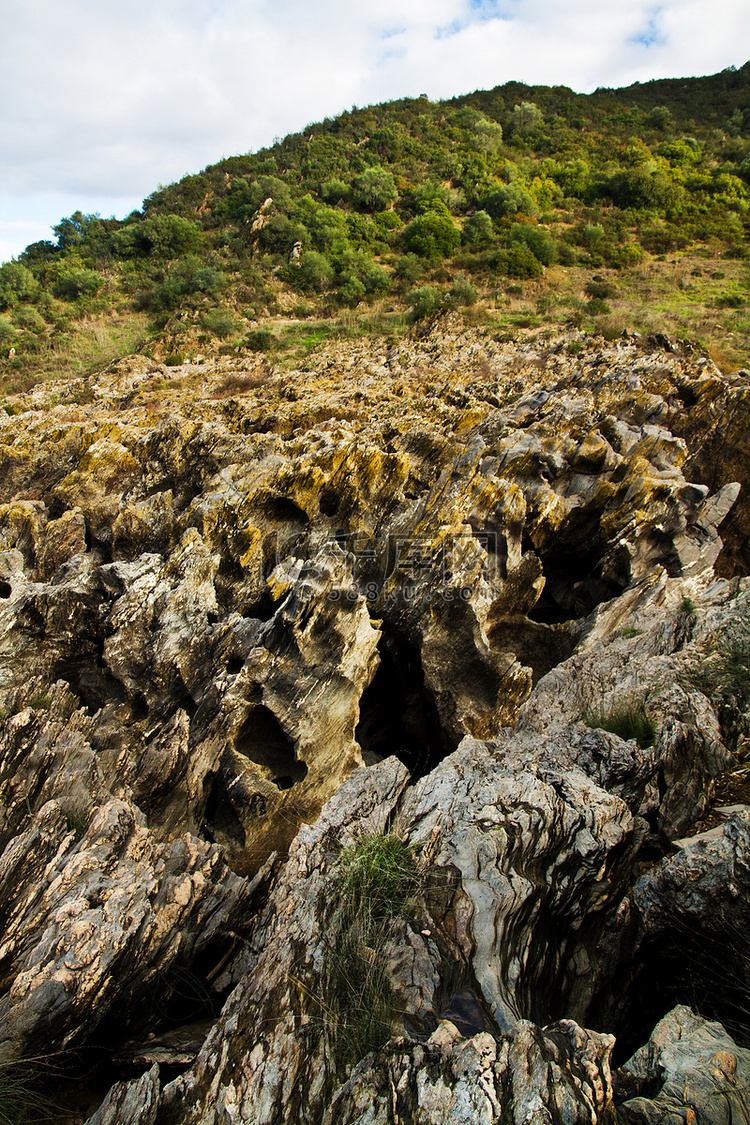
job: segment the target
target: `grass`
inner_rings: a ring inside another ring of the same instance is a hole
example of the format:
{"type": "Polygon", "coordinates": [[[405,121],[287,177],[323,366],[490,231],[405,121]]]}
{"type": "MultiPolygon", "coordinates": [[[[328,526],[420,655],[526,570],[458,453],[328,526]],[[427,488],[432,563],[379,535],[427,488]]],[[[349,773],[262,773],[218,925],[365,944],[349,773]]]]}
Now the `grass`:
{"type": "Polygon", "coordinates": [[[724,734],[730,744],[735,745],[739,738],[750,733],[750,717],[747,712],[750,707],[750,620],[745,615],[730,623],[715,641],[701,664],[685,674],[684,679],[689,686],[696,688],[709,698],[717,709],[724,734]]]}
{"type": "Polygon", "coordinates": [[[590,707],[585,710],[582,719],[591,729],[601,729],[617,735],[625,741],[635,740],[642,749],[653,744],[656,733],[656,724],[647,711],[643,700],[637,697],[623,699],[607,708],[601,707],[590,707]]]}
{"type": "Polygon", "coordinates": [[[327,952],[323,999],[321,1006],[339,1070],[354,1064],[369,1053],[382,1047],[391,1036],[396,1010],[385,963],[385,952],[396,921],[408,912],[418,888],[418,876],[411,850],[394,833],[362,837],[341,853],[338,878],[341,903],[327,952]]]}
{"type": "Polygon", "coordinates": [[[119,315],[105,314],[89,317],[71,323],[65,332],[48,338],[37,352],[21,353],[0,364],[0,393],[12,394],[28,390],[37,383],[52,378],[69,379],[88,375],[143,347],[147,339],[146,320],[142,314],[128,313],[119,315]]]}
{"type": "Polygon", "coordinates": [[[43,1092],[44,1085],[48,1085],[56,1074],[47,1057],[0,1064],[0,1125],[44,1125],[62,1120],[60,1109],[51,1097],[43,1092]]]}

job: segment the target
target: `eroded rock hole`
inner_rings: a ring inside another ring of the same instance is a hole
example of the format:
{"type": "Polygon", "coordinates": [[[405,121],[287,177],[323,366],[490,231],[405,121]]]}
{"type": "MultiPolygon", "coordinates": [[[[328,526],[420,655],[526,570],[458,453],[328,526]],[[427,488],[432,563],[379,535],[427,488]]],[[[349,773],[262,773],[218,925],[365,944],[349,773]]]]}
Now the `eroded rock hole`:
{"type": "Polygon", "coordinates": [[[264,622],[270,620],[273,616],[277,607],[268,592],[264,591],[258,599],[243,607],[241,612],[243,617],[258,620],[264,622]]]}
{"type": "Polygon", "coordinates": [[[242,669],[244,665],[244,660],[239,657],[232,657],[227,662],[226,668],[229,675],[237,675],[242,669]]]}
{"type": "Polygon", "coordinates": [[[355,737],[361,748],[365,762],[371,764],[395,754],[417,778],[429,772],[455,747],[448,745],[442,731],[434,701],[424,682],[424,674],[418,650],[402,636],[385,626],[379,644],[380,664],[370,685],[364,690],[360,703],[360,715],[355,737]]]}
{"type": "Polygon", "coordinates": [[[306,763],[297,759],[293,742],[288,738],[275,715],[265,705],[258,705],[251,710],[237,732],[235,743],[236,751],[255,763],[268,773],[271,781],[281,789],[288,789],[305,778],[308,771],[306,763]]]}
{"type": "Polygon", "coordinates": [[[528,614],[530,620],[549,625],[587,617],[597,605],[621,595],[628,584],[629,576],[625,574],[603,574],[599,553],[560,549],[559,553],[536,551],[542,562],[546,581],[541,596],[528,614]]]}
{"type": "Polygon", "coordinates": [[[11,585],[6,581],[0,579],[0,598],[5,599],[10,598],[12,591],[11,585]]]}
{"type": "Polygon", "coordinates": [[[218,843],[229,841],[241,848],[245,847],[246,835],[245,830],[232,802],[231,789],[233,778],[223,766],[215,775],[209,775],[204,782],[205,801],[202,831],[209,842],[218,843]]]}
{"type": "Polygon", "coordinates": [[[319,500],[319,510],[322,515],[330,518],[336,515],[340,505],[340,497],[333,489],[327,488],[321,492],[319,500]]]}

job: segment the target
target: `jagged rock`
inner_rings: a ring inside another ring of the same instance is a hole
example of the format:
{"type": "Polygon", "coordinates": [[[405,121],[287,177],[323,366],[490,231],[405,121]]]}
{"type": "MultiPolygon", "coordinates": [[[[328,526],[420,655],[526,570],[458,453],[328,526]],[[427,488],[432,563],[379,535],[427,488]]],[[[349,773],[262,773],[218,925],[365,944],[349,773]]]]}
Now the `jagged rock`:
{"type": "Polygon", "coordinates": [[[569,1020],[541,1030],[522,1020],[510,1034],[497,1040],[485,1032],[464,1040],[452,1023],[444,1020],[424,1045],[397,1040],[356,1067],[348,1081],[338,1089],[323,1119],[324,1125],[355,1125],[366,1120],[374,1125],[395,1125],[403,1121],[417,1121],[426,1125],[491,1125],[502,1122],[522,1123],[539,1120],[562,1125],[592,1125],[615,1121],[609,1058],[615,1038],[585,1031],[569,1020]]]}
{"type": "Polygon", "coordinates": [[[647,1044],[636,1053],[623,1069],[628,1083],[647,1091],[657,1086],[657,1092],[628,1098],[618,1106],[618,1112],[625,1125],[650,1125],[654,1123],[695,1121],[701,1125],[723,1125],[727,1121],[744,1123],[750,1121],[750,1051],[735,1044],[720,1024],[708,1022],[681,1005],[672,1011],[657,1025],[647,1044]]]}
{"type": "Polygon", "coordinates": [[[535,1111],[564,1122],[608,1117],[607,1041],[570,1023],[541,1031],[542,1024],[619,1013],[613,995],[647,979],[638,962],[667,931],[657,918],[677,868],[701,886],[711,865],[681,869],[673,856],[651,873],[654,902],[630,893],[637,863],[658,860],[701,816],[730,757],[717,716],[696,675],[729,622],[747,611],[747,583],[712,582],[713,565],[735,572],[745,556],[747,376],[728,380],[677,350],[650,354],[631,338],[600,349],[539,339],[502,345],[483,332],[434,331],[390,350],[361,341],[338,341],[290,373],[234,358],[174,372],[136,356],[88,380],[95,401],[82,410],[71,400],[82,384],[24,395],[0,433],[0,823],[3,940],[0,1026],[7,1054],[128,1038],[156,1031],[143,998],[206,951],[217,997],[236,989],[190,1071],[167,1087],[157,1110],[125,1107],[130,1096],[155,1105],[155,1081],[113,1094],[111,1121],[155,1112],[162,1121],[322,1121],[324,1113],[348,1114],[398,1073],[410,1112],[523,1116],[535,1111]],[[330,928],[339,923],[336,865],[342,847],[367,828],[393,828],[416,849],[425,884],[418,906],[394,925],[381,956],[402,1014],[392,1044],[345,1075],[320,1015],[330,928]],[[651,747],[584,726],[586,711],[640,697],[657,727],[651,747]],[[445,1019],[468,1034],[454,1042],[445,1019]]]}
{"type": "Polygon", "coordinates": [[[104,805],[84,829],[66,819],[57,800],[45,803],[28,829],[15,837],[0,856],[0,901],[3,911],[2,976],[10,985],[0,1007],[0,1053],[6,1059],[78,1045],[98,1030],[106,1037],[127,1028],[142,1029],[153,1019],[153,1005],[166,1002],[175,987],[179,988],[179,972],[202,951],[219,959],[240,919],[253,887],[229,871],[216,848],[189,836],[158,846],[146,828],[143,815],[129,803],[116,799],[104,805]]]}
{"type": "Polygon", "coordinates": [[[159,1068],[156,1064],[136,1080],[129,1083],[120,1083],[114,1086],[100,1107],[87,1121],[85,1125],[132,1125],[136,1122],[140,1125],[154,1125],[159,1103],[159,1068]]]}
{"type": "MultiPolygon", "coordinates": [[[[328,940],[337,910],[336,861],[340,848],[363,832],[379,832],[392,822],[418,855],[425,882],[421,907],[396,927],[392,944],[382,951],[402,1018],[428,1031],[437,1027],[447,982],[477,981],[483,1006],[497,1032],[511,1037],[500,1071],[508,1070],[515,1094],[496,1094],[500,1102],[520,1098],[513,1045],[555,1069],[561,1058],[522,1020],[530,1016],[544,1022],[564,1011],[585,1011],[608,953],[604,922],[608,909],[621,902],[629,869],[628,850],[636,841],[628,807],[578,772],[552,766],[553,748],[519,768],[511,768],[486,745],[468,738],[457,751],[411,789],[404,769],[392,760],[354,774],[325,808],[317,824],[298,835],[265,914],[252,929],[246,950],[227,973],[239,983],[191,1072],[168,1086],[163,1099],[172,1119],[183,1122],[219,1122],[227,1106],[242,1121],[321,1121],[335,1083],[337,1045],[327,1032],[324,1015],[337,1000],[326,992],[328,940]]],[[[577,1030],[570,1032],[584,1056],[599,1041],[577,1030]]],[[[371,1079],[351,1091],[353,1114],[371,1079]]],[[[530,1062],[529,1084],[547,1083],[530,1062]]],[[[407,1071],[417,1045],[404,1046],[407,1071]]],[[[491,1035],[468,1040],[495,1045],[491,1035]]],[[[608,1054],[613,1039],[603,1037],[608,1054]]],[[[444,1072],[439,1061],[435,1081],[444,1072]]]]}

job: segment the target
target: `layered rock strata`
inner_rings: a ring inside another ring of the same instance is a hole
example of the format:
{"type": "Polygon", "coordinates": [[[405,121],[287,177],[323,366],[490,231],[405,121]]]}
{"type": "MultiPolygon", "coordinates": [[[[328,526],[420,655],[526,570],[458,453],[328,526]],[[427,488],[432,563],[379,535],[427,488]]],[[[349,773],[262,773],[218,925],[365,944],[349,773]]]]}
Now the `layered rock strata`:
{"type": "MultiPolygon", "coordinates": [[[[687,851],[669,856],[708,808],[715,782],[741,747],[740,703],[718,699],[699,675],[727,633],[744,627],[747,596],[742,574],[746,464],[738,434],[747,376],[724,379],[706,362],[624,341],[597,351],[578,339],[505,345],[479,333],[436,334],[381,356],[368,345],[337,344],[292,374],[193,368],[171,377],[138,356],[87,382],[92,406],[77,407],[82,387],[50,384],[13,403],[0,436],[0,872],[3,918],[0,1042],[6,1059],[97,1044],[120,1053],[126,1041],[169,1028],[182,973],[193,973],[217,1022],[191,1069],[161,1089],[156,1069],[114,1092],[94,1118],[103,1125],[139,1115],[158,1122],[357,1120],[367,1100],[380,1107],[372,1120],[524,1120],[542,1107],[551,1121],[604,1121],[618,1110],[610,1073],[611,1036],[633,1013],[617,992],[648,979],[648,965],[687,851]],[[397,1038],[355,1069],[344,1068],[321,1011],[330,933],[340,910],[338,867],[348,842],[378,831],[394,832],[417,858],[421,893],[395,927],[385,953],[397,1038]],[[585,726],[624,699],[648,714],[654,738],[640,743],[585,726]],[[725,440],[734,443],[720,475],[704,471],[725,440]],[[664,862],[639,884],[643,863],[664,862]]],[[[716,875],[714,904],[730,876],[716,875]]]]}

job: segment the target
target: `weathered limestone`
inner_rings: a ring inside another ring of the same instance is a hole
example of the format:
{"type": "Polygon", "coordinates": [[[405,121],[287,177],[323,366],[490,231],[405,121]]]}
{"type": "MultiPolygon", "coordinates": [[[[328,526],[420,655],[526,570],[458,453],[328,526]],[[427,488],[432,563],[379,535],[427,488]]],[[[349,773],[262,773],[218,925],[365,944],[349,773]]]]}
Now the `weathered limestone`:
{"type": "MultiPolygon", "coordinates": [[[[707,844],[684,844],[730,760],[731,706],[715,709],[699,674],[727,627],[748,615],[746,582],[713,579],[740,570],[747,471],[742,432],[748,377],[723,380],[708,364],[642,351],[631,341],[596,349],[540,340],[505,346],[475,331],[404,342],[383,356],[373,344],[338,343],[296,372],[247,379],[245,393],[227,396],[235,362],[190,371],[181,387],[140,356],[90,381],[95,403],[81,412],[62,387],[37,389],[0,428],[0,1043],[5,1056],[105,1042],[114,1051],[159,1029],[151,1001],[168,1010],[175,975],[195,970],[222,1012],[191,1068],[160,1091],[156,1069],[116,1086],[93,1120],[102,1125],[140,1119],[165,1125],[373,1120],[608,1122],[618,1111],[608,1068],[613,1036],[583,1029],[630,1021],[628,990],[650,988],[656,1020],[673,1003],[647,977],[658,942],[675,942],[674,916],[711,934],[710,918],[743,919],[745,825],[741,813],[707,844]],[[392,1039],[356,1065],[343,1064],[327,1012],[331,933],[341,921],[337,869],[342,848],[362,833],[394,830],[416,856],[421,892],[372,956],[385,966],[396,1007],[392,1039]],[[650,746],[584,725],[622,699],[639,702],[656,727],[650,746]],[[719,473],[706,468],[730,439],[738,444],[719,473]]],[[[629,1100],[628,1120],[657,1119],[634,1103],[654,1093],[642,1085],[629,1100]]]]}

